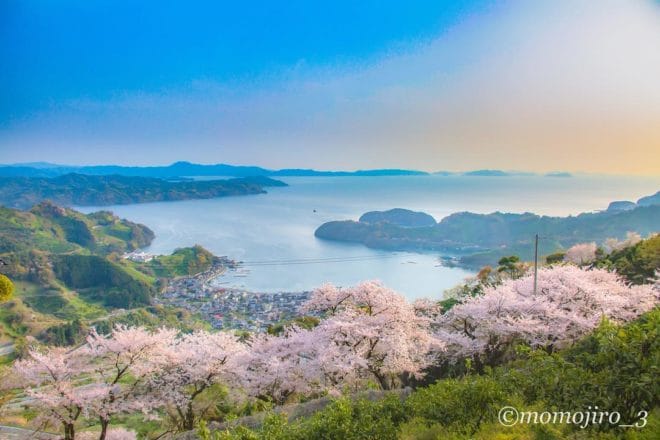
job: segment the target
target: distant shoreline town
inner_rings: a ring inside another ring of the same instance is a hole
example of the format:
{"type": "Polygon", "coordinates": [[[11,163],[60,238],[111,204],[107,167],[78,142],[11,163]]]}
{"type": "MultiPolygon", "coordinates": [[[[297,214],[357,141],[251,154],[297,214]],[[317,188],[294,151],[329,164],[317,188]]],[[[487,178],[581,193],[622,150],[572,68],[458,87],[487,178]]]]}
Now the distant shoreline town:
{"type": "MultiPolygon", "coordinates": [[[[231,273],[240,273],[241,263],[224,256],[216,258],[209,269],[196,274],[177,277],[170,280],[167,285],[153,300],[157,304],[181,308],[198,315],[216,329],[229,329],[249,331],[266,331],[270,326],[295,317],[299,308],[311,295],[310,291],[294,292],[256,292],[240,288],[223,286],[221,280],[231,273]]],[[[138,250],[125,254],[124,258],[139,262],[149,262],[157,256],[138,250]]]]}

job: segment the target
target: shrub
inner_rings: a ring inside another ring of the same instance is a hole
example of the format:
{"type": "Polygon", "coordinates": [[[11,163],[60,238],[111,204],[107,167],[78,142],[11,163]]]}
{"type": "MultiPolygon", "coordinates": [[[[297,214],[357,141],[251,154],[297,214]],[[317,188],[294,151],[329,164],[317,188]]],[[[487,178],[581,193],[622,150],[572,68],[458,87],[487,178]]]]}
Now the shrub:
{"type": "Polygon", "coordinates": [[[14,292],[14,286],[12,282],[9,278],[2,274],[0,274],[0,303],[9,300],[12,296],[14,292]]]}
{"type": "Polygon", "coordinates": [[[427,421],[428,424],[435,423],[448,427],[452,427],[455,431],[471,435],[477,432],[482,423],[496,421],[499,408],[511,403],[502,384],[490,376],[467,376],[460,379],[445,379],[427,387],[418,390],[409,397],[405,405],[408,414],[427,421]]]}

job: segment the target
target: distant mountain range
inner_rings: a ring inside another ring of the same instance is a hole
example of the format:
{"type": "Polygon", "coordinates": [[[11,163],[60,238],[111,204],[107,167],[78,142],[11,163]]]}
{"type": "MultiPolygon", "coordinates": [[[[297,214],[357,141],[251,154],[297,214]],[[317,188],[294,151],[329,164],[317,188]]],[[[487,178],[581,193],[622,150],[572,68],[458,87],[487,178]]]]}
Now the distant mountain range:
{"type": "MultiPolygon", "coordinates": [[[[458,175],[496,177],[518,175],[534,175],[531,173],[496,170],[479,170],[464,172],[454,172],[442,171],[431,173],[416,170],[396,169],[379,169],[348,171],[322,171],[311,169],[287,169],[273,170],[255,166],[239,166],[223,164],[198,164],[182,161],[166,166],[127,166],[113,165],[69,166],[40,162],[6,165],[0,165],[0,177],[55,177],[72,173],[90,175],[116,175],[146,177],[169,178],[192,176],[218,176],[241,177],[259,176],[278,177],[307,176],[391,176],[440,175],[458,175]]],[[[570,174],[561,172],[545,174],[554,177],[570,177],[570,174]]]]}

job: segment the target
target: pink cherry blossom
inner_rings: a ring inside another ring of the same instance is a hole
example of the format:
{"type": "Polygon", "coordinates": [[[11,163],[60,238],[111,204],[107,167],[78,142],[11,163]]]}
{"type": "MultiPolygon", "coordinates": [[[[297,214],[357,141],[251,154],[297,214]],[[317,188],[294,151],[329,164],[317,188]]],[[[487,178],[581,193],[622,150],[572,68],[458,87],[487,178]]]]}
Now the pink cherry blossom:
{"type": "Polygon", "coordinates": [[[80,351],[59,347],[39,351],[35,349],[30,349],[25,360],[16,361],[13,366],[13,371],[18,379],[18,383],[23,385],[27,398],[25,402],[39,411],[35,423],[53,423],[62,425],[65,440],[73,440],[75,435],[75,423],[82,416],[86,414],[91,402],[98,398],[104,391],[93,384],[86,385],[80,382],[80,376],[91,371],[87,358],[80,351]]]}
{"type": "Polygon", "coordinates": [[[583,265],[591,263],[596,260],[596,255],[597,247],[596,243],[592,242],[593,243],[583,243],[577,244],[568,249],[565,254],[564,261],[579,265],[583,265]]]}
{"type": "Polygon", "coordinates": [[[322,376],[319,367],[319,353],[324,349],[315,338],[316,333],[295,327],[291,327],[279,336],[264,334],[255,335],[249,343],[250,347],[243,361],[245,367],[241,379],[242,384],[248,394],[252,396],[265,398],[279,404],[284,403],[291,395],[310,395],[321,392],[322,386],[322,376]]]}
{"type": "Polygon", "coordinates": [[[486,288],[483,295],[467,299],[436,320],[435,324],[437,336],[449,343],[448,356],[454,360],[470,356],[481,356],[492,359],[511,343],[517,341],[525,342],[533,346],[551,348],[571,343],[594,329],[604,317],[617,322],[628,321],[653,308],[660,299],[658,289],[648,285],[638,286],[627,286],[617,274],[600,269],[586,270],[570,265],[539,269],[537,294],[533,289],[533,275],[528,275],[520,279],[504,281],[500,286],[486,288]]]}
{"type": "Polygon", "coordinates": [[[604,245],[605,250],[609,253],[615,251],[619,251],[626,248],[633,246],[640,242],[642,239],[641,235],[635,232],[630,231],[626,233],[626,238],[622,240],[619,240],[615,238],[609,238],[605,240],[604,245]]]}
{"type": "Polygon", "coordinates": [[[375,281],[367,281],[350,288],[343,289],[327,285],[315,291],[309,301],[303,305],[303,310],[324,314],[326,318],[312,331],[325,351],[321,357],[321,368],[333,382],[342,382],[341,374],[346,374],[344,381],[350,383],[356,380],[375,379],[384,388],[391,388],[399,375],[406,374],[420,377],[433,360],[432,353],[441,350],[443,345],[441,341],[432,337],[429,330],[429,319],[417,313],[415,307],[406,301],[404,297],[375,281]],[[349,364],[349,369],[341,367],[349,364]]]}
{"type": "Polygon", "coordinates": [[[163,404],[161,400],[157,399],[145,389],[146,378],[162,369],[167,359],[167,351],[178,331],[162,328],[152,332],[141,327],[129,327],[117,325],[109,335],[99,335],[94,329],[87,338],[87,344],[82,350],[92,361],[98,391],[95,399],[89,402],[87,411],[98,418],[101,425],[99,440],[105,440],[108,427],[112,416],[121,413],[141,411],[147,413],[152,409],[163,404]]]}
{"type": "Polygon", "coordinates": [[[247,347],[242,343],[235,336],[225,332],[210,333],[206,331],[198,331],[191,334],[186,334],[170,340],[166,348],[165,361],[161,368],[152,373],[149,379],[149,383],[160,401],[175,409],[174,417],[182,429],[189,430],[193,429],[196,418],[196,414],[193,405],[196,398],[210,386],[216,383],[235,386],[238,382],[243,373],[243,366],[241,362],[245,355],[247,347]]]}

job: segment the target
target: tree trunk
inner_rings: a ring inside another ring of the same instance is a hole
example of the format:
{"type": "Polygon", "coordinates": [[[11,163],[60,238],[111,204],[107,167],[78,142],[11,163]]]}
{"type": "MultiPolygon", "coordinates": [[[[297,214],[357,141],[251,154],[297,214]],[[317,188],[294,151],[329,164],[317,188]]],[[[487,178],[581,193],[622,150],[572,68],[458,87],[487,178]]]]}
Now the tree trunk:
{"type": "Polygon", "coordinates": [[[99,440],[105,440],[107,435],[107,431],[109,423],[109,420],[103,419],[105,418],[100,418],[101,430],[99,438],[99,440]]]}
{"type": "Polygon", "coordinates": [[[185,416],[184,423],[184,428],[189,431],[194,429],[194,422],[195,416],[194,418],[193,404],[191,399],[188,404],[185,416]]]}
{"type": "Polygon", "coordinates": [[[64,440],[74,440],[75,434],[75,428],[73,424],[64,424],[64,440]]]}
{"type": "Polygon", "coordinates": [[[383,375],[375,371],[372,371],[372,374],[375,376],[379,383],[381,387],[381,389],[385,390],[389,390],[391,387],[387,380],[387,379],[386,375],[383,375]]]}

